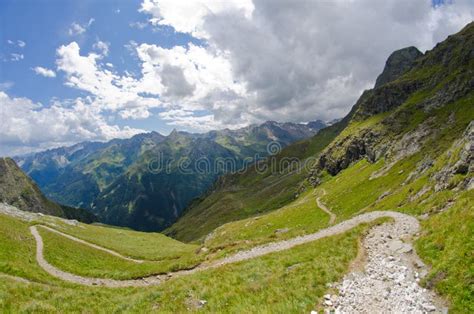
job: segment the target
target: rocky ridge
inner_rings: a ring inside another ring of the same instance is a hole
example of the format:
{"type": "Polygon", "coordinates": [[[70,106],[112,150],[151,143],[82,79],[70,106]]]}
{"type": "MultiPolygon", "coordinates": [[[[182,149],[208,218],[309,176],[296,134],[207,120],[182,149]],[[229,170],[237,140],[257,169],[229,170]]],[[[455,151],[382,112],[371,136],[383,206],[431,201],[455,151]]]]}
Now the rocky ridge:
{"type": "MultiPolygon", "coordinates": [[[[322,152],[316,165],[309,176],[310,183],[318,186],[321,172],[325,170],[331,175],[335,175],[355,161],[365,158],[370,162],[375,162],[384,157],[390,164],[418,152],[425,143],[439,132],[440,126],[429,118],[412,130],[408,125],[409,118],[418,111],[423,112],[429,116],[433,111],[463,98],[474,91],[474,71],[471,64],[474,59],[474,23],[470,23],[459,33],[450,37],[446,40],[424,55],[420,55],[397,70],[391,69],[395,66],[387,60],[387,68],[383,71],[392,73],[389,82],[382,84],[376,84],[375,88],[364,92],[357,102],[348,116],[350,120],[349,126],[359,124],[376,115],[391,112],[385,116],[379,116],[379,122],[375,123],[370,127],[354,128],[353,132],[347,132],[345,136],[341,136],[331,145],[322,152]],[[409,99],[412,103],[407,104],[409,99]],[[410,63],[411,68],[407,68],[410,63]]],[[[441,128],[450,127],[455,121],[455,117],[451,118],[441,128]]]]}

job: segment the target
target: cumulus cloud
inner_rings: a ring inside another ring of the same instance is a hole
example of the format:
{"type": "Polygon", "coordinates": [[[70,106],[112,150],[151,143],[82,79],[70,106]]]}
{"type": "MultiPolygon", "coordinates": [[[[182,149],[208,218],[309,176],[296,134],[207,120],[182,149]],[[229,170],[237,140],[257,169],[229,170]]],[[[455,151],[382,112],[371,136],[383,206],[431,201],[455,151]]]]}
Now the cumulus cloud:
{"type": "MultiPolygon", "coordinates": [[[[1,108],[2,116],[12,119],[0,127],[3,143],[19,141],[30,148],[84,140],[128,136],[140,130],[110,125],[104,116],[126,119],[142,119],[151,117],[153,108],[158,108],[158,117],[169,124],[194,131],[228,127],[238,127],[267,120],[292,121],[301,122],[316,119],[331,119],[340,117],[347,113],[365,88],[372,87],[377,76],[382,70],[386,59],[392,51],[413,45],[422,50],[430,49],[448,35],[458,31],[474,18],[474,6],[470,0],[459,0],[432,7],[431,1],[392,0],[382,1],[361,0],[357,2],[338,0],[333,1],[239,0],[218,1],[208,0],[192,0],[179,2],[168,0],[143,0],[140,10],[148,16],[148,24],[171,27],[177,32],[187,33],[196,38],[199,43],[165,48],[155,44],[130,41],[126,46],[139,64],[138,73],[119,72],[104,58],[109,52],[109,43],[98,40],[93,46],[93,52],[84,53],[76,41],[57,48],[56,70],[64,73],[65,85],[86,92],[88,96],[68,103],[56,102],[46,108],[25,98],[12,98],[3,93],[0,101],[10,104],[1,108]],[[40,130],[49,124],[52,131],[42,135],[40,130]],[[15,106],[27,109],[17,114],[11,112],[15,106]],[[57,124],[47,119],[59,116],[57,124]],[[18,123],[18,131],[14,130],[14,123],[18,123]]],[[[83,24],[73,23],[69,31],[70,35],[83,35],[95,20],[83,24]]],[[[143,24],[134,24],[130,27],[142,28],[143,24]]],[[[23,55],[17,54],[16,59],[21,60],[23,55]]]]}
{"type": "Polygon", "coordinates": [[[24,48],[26,45],[26,43],[24,41],[20,40],[12,41],[14,40],[7,40],[7,42],[9,45],[16,46],[20,48],[24,48]]]}
{"type": "Polygon", "coordinates": [[[79,46],[75,41],[67,45],[63,45],[57,49],[57,59],[56,64],[58,70],[64,72],[66,78],[65,85],[88,92],[93,96],[93,101],[92,105],[99,108],[103,111],[117,112],[123,117],[136,119],[140,119],[149,116],[149,109],[158,107],[162,104],[158,97],[161,93],[162,89],[160,84],[153,84],[157,81],[150,82],[136,79],[131,75],[119,75],[113,71],[113,65],[101,63],[101,55],[94,53],[90,53],[87,55],[81,55],[79,46]],[[146,92],[147,96],[142,95],[146,92]]]}
{"type": "Polygon", "coordinates": [[[167,0],[143,0],[140,11],[151,14],[154,17],[149,21],[155,25],[171,25],[177,32],[189,33],[196,37],[208,37],[203,27],[205,17],[211,14],[218,14],[236,11],[242,12],[245,16],[249,17],[253,10],[253,5],[251,0],[228,0],[224,1],[200,0],[179,1],[167,0]]]}
{"type": "MultiPolygon", "coordinates": [[[[244,85],[234,80],[232,73],[231,65],[223,52],[190,44],[187,48],[178,46],[168,49],[154,45],[133,43],[129,49],[133,49],[141,65],[141,76],[137,77],[127,73],[120,75],[113,71],[113,65],[109,63],[103,63],[100,56],[95,53],[81,55],[80,48],[76,41],[58,48],[56,62],[58,70],[65,73],[66,85],[90,93],[94,100],[92,105],[108,111],[115,112],[125,119],[141,119],[150,117],[150,108],[174,109],[200,112],[204,110],[213,111],[219,111],[223,106],[237,114],[240,105],[236,99],[240,99],[246,94],[244,85]]],[[[215,126],[219,119],[211,125],[205,126],[201,125],[199,129],[215,126]]]]}
{"type": "Polygon", "coordinates": [[[19,53],[12,53],[11,52],[9,61],[16,62],[17,62],[24,59],[24,55],[19,53]]]}
{"type": "Polygon", "coordinates": [[[14,86],[14,83],[10,81],[6,81],[4,82],[0,82],[0,91],[6,91],[10,89],[10,88],[14,86]]]}
{"type": "Polygon", "coordinates": [[[68,30],[68,34],[71,36],[77,36],[82,34],[86,32],[88,28],[92,25],[95,20],[94,18],[90,18],[88,22],[83,24],[80,24],[76,22],[73,22],[68,30]]]}
{"type": "MultiPolygon", "coordinates": [[[[201,54],[219,56],[230,73],[225,85],[218,81],[206,85],[205,89],[200,88],[185,62],[176,62],[176,60],[191,60],[189,52],[185,53],[179,49],[166,51],[165,58],[148,45],[139,45],[141,60],[170,60],[173,66],[181,68],[188,83],[195,86],[192,97],[186,93],[182,95],[182,109],[193,110],[195,102],[214,103],[214,105],[203,105],[218,122],[232,117],[234,123],[268,120],[301,121],[318,118],[331,119],[343,116],[355,102],[363,90],[372,87],[377,76],[382,70],[386,59],[392,51],[415,44],[420,50],[431,49],[435,43],[444,40],[447,35],[458,31],[474,18],[474,6],[470,0],[460,0],[433,7],[431,1],[392,0],[378,1],[363,0],[356,3],[349,1],[299,1],[295,3],[284,0],[270,1],[261,0],[249,1],[188,1],[181,4],[164,0],[143,0],[141,11],[150,15],[149,21],[154,24],[171,26],[178,32],[188,33],[207,42],[201,54]],[[237,82],[242,88],[233,88],[229,82],[237,82]]],[[[211,60],[201,59],[202,69],[213,65],[211,60]]],[[[200,70],[196,76],[202,75],[200,70]]]]}
{"type": "Polygon", "coordinates": [[[107,56],[109,52],[110,43],[98,40],[95,44],[94,42],[93,49],[94,49],[100,54],[103,56],[107,56]]]}
{"type": "Polygon", "coordinates": [[[2,123],[0,123],[0,155],[11,155],[49,148],[73,144],[85,140],[109,140],[113,138],[126,138],[144,131],[128,127],[121,128],[116,125],[108,124],[97,108],[88,104],[88,100],[78,99],[72,101],[54,102],[48,107],[33,102],[27,98],[13,98],[4,92],[0,92],[0,115],[2,123]]]}
{"type": "Polygon", "coordinates": [[[39,66],[36,67],[32,69],[36,74],[46,77],[51,78],[52,78],[56,77],[56,73],[53,70],[39,66]]]}

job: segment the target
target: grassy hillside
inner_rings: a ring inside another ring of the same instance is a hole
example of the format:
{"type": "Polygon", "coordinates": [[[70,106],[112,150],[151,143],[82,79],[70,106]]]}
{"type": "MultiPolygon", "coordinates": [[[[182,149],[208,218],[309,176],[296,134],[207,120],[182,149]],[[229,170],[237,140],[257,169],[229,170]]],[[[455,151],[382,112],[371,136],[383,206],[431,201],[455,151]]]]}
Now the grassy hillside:
{"type": "MultiPolygon", "coordinates": [[[[199,310],[202,306],[198,300],[207,301],[202,310],[210,312],[259,310],[264,312],[287,311],[308,311],[313,309],[325,291],[327,283],[339,280],[351,261],[357,254],[358,240],[367,226],[362,226],[344,234],[298,247],[285,252],[272,254],[252,260],[170,280],[157,287],[139,288],[121,288],[83,287],[62,282],[51,277],[37,266],[34,256],[34,241],[28,230],[29,224],[0,214],[0,255],[1,259],[0,268],[0,308],[4,311],[46,311],[51,312],[82,311],[86,308],[93,311],[123,311],[140,312],[159,311],[167,313],[199,310]],[[30,282],[21,282],[4,274],[22,277],[30,282]]],[[[80,244],[68,240],[60,239],[54,234],[41,230],[46,246],[46,257],[51,263],[78,274],[111,275],[117,274],[117,278],[129,277],[144,266],[136,264],[122,265],[117,261],[103,255],[101,251],[85,248],[80,244]]],[[[50,224],[58,221],[48,219],[50,224]]],[[[115,229],[104,228],[113,233],[115,229]]],[[[132,238],[140,233],[131,233],[132,238]]],[[[96,237],[101,239],[106,233],[96,237]]]]}

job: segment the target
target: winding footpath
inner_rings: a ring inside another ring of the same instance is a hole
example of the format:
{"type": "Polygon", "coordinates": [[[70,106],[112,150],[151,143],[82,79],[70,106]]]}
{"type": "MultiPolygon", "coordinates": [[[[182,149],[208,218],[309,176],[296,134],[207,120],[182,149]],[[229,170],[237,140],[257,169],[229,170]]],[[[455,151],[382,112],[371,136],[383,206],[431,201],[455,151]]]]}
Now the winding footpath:
{"type": "Polygon", "coordinates": [[[317,202],[317,206],[329,215],[330,217],[329,225],[335,224],[334,223],[336,219],[336,215],[323,203],[322,204],[321,197],[324,197],[322,196],[326,195],[326,190],[323,189],[323,195],[319,197],[317,197],[316,202],[317,202]]]}
{"type": "Polygon", "coordinates": [[[408,234],[413,235],[419,230],[419,224],[417,219],[411,216],[397,212],[389,211],[376,211],[359,215],[350,219],[314,233],[282,241],[274,242],[258,246],[248,250],[238,252],[228,257],[208,263],[204,263],[190,270],[183,270],[170,273],[129,280],[118,280],[98,278],[83,277],[63,271],[48,263],[44,257],[43,248],[44,250],[43,240],[38,231],[37,226],[31,226],[30,230],[36,242],[36,259],[39,265],[47,272],[51,275],[65,281],[83,285],[93,286],[97,285],[109,287],[137,287],[157,285],[171,278],[187,275],[201,271],[216,268],[228,264],[235,263],[255,258],[272,253],[287,250],[299,245],[315,241],[323,238],[332,236],[343,233],[363,223],[368,223],[380,218],[387,217],[394,219],[394,225],[407,230],[408,234]]]}

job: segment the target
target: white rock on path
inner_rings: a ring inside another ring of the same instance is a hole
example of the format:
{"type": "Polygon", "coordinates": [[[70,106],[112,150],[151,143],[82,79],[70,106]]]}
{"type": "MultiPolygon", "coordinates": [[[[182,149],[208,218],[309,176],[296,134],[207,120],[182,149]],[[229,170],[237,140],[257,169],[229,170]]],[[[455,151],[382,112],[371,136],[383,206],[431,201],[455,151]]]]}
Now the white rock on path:
{"type": "Polygon", "coordinates": [[[401,240],[413,236],[420,229],[417,221],[411,217],[398,218],[394,223],[388,223],[372,228],[363,243],[367,253],[367,261],[364,272],[353,272],[346,275],[340,283],[336,285],[339,291],[339,296],[331,300],[331,305],[326,303],[326,294],[324,298],[325,312],[346,313],[443,313],[447,311],[442,302],[433,292],[425,289],[418,284],[420,275],[423,270],[426,275],[426,267],[413,252],[412,245],[401,240]]]}

